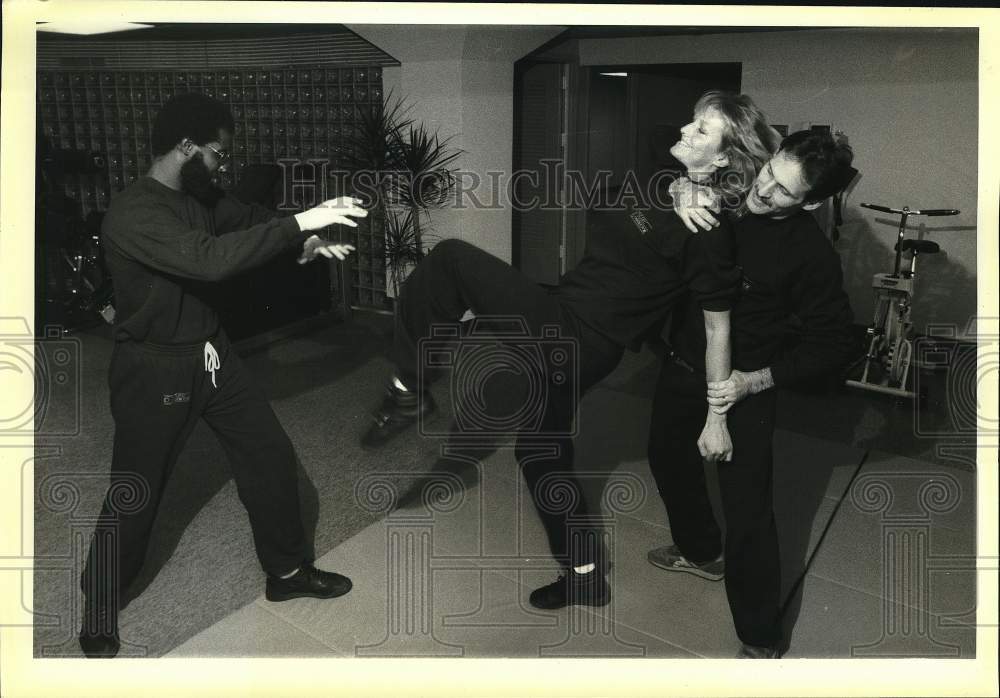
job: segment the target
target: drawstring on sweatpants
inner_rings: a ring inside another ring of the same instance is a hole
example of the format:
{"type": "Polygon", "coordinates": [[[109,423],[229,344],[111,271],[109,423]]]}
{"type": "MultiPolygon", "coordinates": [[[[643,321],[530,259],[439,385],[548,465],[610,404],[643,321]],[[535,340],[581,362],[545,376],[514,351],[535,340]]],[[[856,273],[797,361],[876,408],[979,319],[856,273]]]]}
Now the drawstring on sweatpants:
{"type": "Polygon", "coordinates": [[[211,372],[213,387],[217,387],[215,373],[216,370],[221,368],[221,365],[218,354],[211,342],[206,341],[204,349],[205,367],[205,372],[211,372]]]}

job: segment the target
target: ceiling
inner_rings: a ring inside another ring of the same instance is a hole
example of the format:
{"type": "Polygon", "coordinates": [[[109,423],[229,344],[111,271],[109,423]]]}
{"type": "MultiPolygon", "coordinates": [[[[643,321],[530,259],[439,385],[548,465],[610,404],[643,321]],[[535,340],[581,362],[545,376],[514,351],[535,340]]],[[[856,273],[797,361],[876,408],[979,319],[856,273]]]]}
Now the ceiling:
{"type": "Polygon", "coordinates": [[[41,32],[36,32],[39,42],[52,41],[83,41],[99,39],[101,41],[167,40],[171,41],[188,40],[204,41],[215,39],[237,39],[272,38],[308,34],[353,34],[343,24],[275,24],[253,23],[157,23],[139,22],[145,24],[151,24],[152,28],[116,32],[87,36],[41,32]]]}
{"type": "MultiPolygon", "coordinates": [[[[102,41],[171,40],[192,40],[273,38],[306,34],[349,34],[353,32],[342,24],[284,24],[262,23],[152,23],[152,28],[87,36],[38,32],[38,41],[86,41],[98,38],[102,41]]],[[[560,41],[577,38],[615,38],[645,36],[697,35],[742,32],[791,31],[797,29],[786,27],[731,27],[709,26],[619,26],[580,25],[568,27],[557,37],[560,41]]]]}
{"type": "Polygon", "coordinates": [[[805,29],[814,30],[814,27],[772,27],[756,26],[750,27],[728,26],[605,26],[571,26],[558,38],[565,39],[573,39],[618,38],[642,36],[663,36],[700,35],[730,33],[747,33],[801,30],[805,29]]]}

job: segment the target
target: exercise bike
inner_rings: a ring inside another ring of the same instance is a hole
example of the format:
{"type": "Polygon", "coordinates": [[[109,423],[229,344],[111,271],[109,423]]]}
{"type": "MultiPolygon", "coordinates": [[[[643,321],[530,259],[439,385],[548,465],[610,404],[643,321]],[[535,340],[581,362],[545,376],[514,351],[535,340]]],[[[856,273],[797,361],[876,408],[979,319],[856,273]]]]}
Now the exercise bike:
{"type": "Polygon", "coordinates": [[[952,216],[961,213],[955,209],[931,209],[919,210],[906,207],[899,209],[873,204],[861,203],[862,207],[877,211],[901,216],[895,249],[895,261],[892,273],[876,273],[872,281],[875,297],[875,309],[873,322],[867,330],[868,351],[852,368],[863,362],[860,379],[845,381],[849,386],[905,398],[913,399],[917,395],[908,388],[913,349],[910,335],[912,327],[911,316],[914,294],[914,282],[917,258],[922,254],[934,254],[940,251],[939,245],[931,241],[905,238],[907,218],[911,216],[952,216]],[[910,254],[908,267],[903,267],[903,255],[906,251],[910,254]]]}
{"type": "Polygon", "coordinates": [[[57,250],[63,267],[62,274],[64,281],[61,299],[69,314],[70,321],[83,326],[96,315],[100,316],[107,324],[113,324],[115,315],[113,288],[109,274],[104,263],[100,240],[100,227],[104,213],[90,212],[82,226],[76,225],[68,241],[57,250]]]}
{"type": "Polygon", "coordinates": [[[104,322],[112,325],[115,315],[113,286],[103,259],[100,236],[103,213],[92,211],[84,218],[81,202],[64,189],[64,183],[84,177],[106,176],[107,164],[99,152],[56,149],[42,131],[39,123],[37,134],[35,220],[36,242],[36,304],[42,324],[53,321],[67,333],[104,322]]]}

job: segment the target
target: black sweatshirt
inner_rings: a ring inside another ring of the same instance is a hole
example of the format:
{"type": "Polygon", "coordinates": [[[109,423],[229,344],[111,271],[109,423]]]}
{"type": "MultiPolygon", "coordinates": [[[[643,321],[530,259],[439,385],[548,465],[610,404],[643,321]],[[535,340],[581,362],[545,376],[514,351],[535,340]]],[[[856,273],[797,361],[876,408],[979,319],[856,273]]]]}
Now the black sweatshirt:
{"type": "Polygon", "coordinates": [[[636,348],[650,329],[661,324],[676,302],[689,288],[698,308],[713,311],[729,310],[731,301],[738,288],[739,276],[733,261],[732,236],[727,221],[712,231],[695,235],[690,233],[673,212],[654,208],[641,211],[632,209],[594,212],[588,224],[587,249],[579,264],[563,276],[553,293],[587,325],[624,347],[636,348]]]}
{"type": "MultiPolygon", "coordinates": [[[[761,216],[748,215],[733,226],[736,261],[741,273],[740,293],[733,306],[731,317],[732,365],[743,372],[769,367],[776,386],[804,385],[838,370],[851,358],[853,349],[850,334],[853,317],[843,283],[839,256],[808,212],[801,211],[785,219],[777,220],[761,216]]],[[[672,322],[670,336],[673,349],[682,359],[703,372],[705,340],[703,318],[696,303],[689,300],[679,306],[672,322]]]]}
{"type": "Polygon", "coordinates": [[[310,234],[302,231],[293,217],[278,218],[274,212],[258,206],[245,204],[230,196],[225,197],[211,210],[189,195],[172,189],[150,177],[142,177],[113,199],[102,225],[102,238],[108,267],[114,284],[116,300],[115,338],[166,345],[187,345],[201,343],[216,335],[219,329],[218,315],[206,300],[207,285],[260,265],[285,250],[302,244],[310,234]]]}

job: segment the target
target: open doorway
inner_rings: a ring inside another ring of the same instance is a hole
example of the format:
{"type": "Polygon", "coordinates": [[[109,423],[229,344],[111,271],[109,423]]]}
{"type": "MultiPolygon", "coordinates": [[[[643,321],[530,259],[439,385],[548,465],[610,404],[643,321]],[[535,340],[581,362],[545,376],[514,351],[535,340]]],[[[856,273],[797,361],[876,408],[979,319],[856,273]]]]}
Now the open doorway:
{"type": "Polygon", "coordinates": [[[590,84],[587,169],[588,181],[594,182],[600,170],[612,173],[605,180],[609,189],[621,187],[627,172],[632,172],[638,185],[644,186],[657,171],[682,167],[669,153],[669,149],[679,138],[681,127],[690,121],[693,107],[700,96],[711,89],[740,92],[742,67],[740,63],[692,63],[682,64],[612,66],[590,66],[589,71],[590,84]]]}
{"type": "MultiPolygon", "coordinates": [[[[537,172],[537,180],[519,176],[515,193],[521,202],[533,200],[549,202],[561,199],[553,190],[562,190],[565,183],[552,176],[555,161],[580,173],[589,186],[608,192],[601,200],[613,200],[629,173],[639,187],[644,187],[657,171],[682,168],[668,150],[679,138],[680,128],[690,121],[694,104],[709,89],[740,92],[742,64],[737,62],[595,66],[580,66],[577,53],[562,46],[557,56],[550,50],[543,59],[523,60],[515,67],[514,172],[537,172]]],[[[556,284],[560,275],[573,268],[583,256],[586,245],[587,211],[582,207],[514,207],[512,222],[513,264],[541,284],[556,284]]]]}

